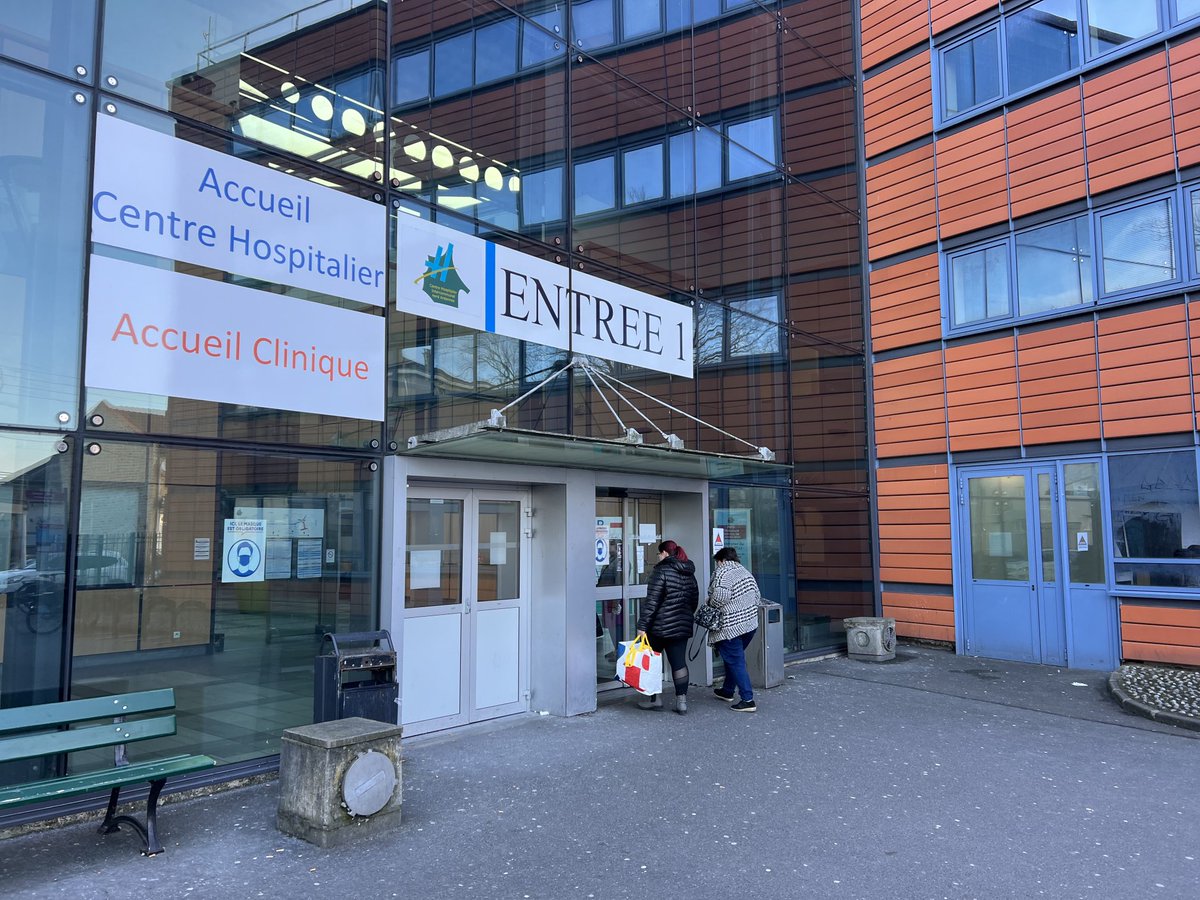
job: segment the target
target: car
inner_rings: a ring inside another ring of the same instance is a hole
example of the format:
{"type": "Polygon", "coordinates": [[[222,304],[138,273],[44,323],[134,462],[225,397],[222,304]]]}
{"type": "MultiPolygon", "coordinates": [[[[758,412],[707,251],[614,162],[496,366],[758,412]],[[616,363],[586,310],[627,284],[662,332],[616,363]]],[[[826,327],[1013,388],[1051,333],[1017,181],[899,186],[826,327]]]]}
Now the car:
{"type": "Polygon", "coordinates": [[[12,568],[0,571],[0,593],[14,593],[24,587],[35,583],[38,575],[35,559],[30,558],[26,560],[25,564],[18,568],[12,568]]]}

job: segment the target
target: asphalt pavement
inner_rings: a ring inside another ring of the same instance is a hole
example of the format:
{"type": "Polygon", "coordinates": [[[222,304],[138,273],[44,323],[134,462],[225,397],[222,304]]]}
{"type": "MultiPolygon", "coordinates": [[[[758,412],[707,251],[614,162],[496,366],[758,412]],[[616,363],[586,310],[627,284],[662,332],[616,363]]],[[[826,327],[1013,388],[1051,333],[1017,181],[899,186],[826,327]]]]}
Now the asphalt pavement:
{"type": "Polygon", "coordinates": [[[405,740],[404,821],[396,830],[337,850],[323,850],[278,833],[274,824],[279,785],[273,781],[165,805],[159,815],[165,854],[140,857],[136,836],[95,834],[97,820],[0,840],[0,895],[7,897],[123,898],[127,897],[582,898],[1173,898],[1200,898],[1200,733],[1130,714],[1108,695],[1105,674],[964,658],[939,649],[902,644],[896,661],[876,664],[840,658],[789,666],[784,685],[758,693],[758,713],[732,713],[705,688],[693,687],[689,715],[638,710],[630,697],[570,719],[531,715],[440,737],[405,740]]]}

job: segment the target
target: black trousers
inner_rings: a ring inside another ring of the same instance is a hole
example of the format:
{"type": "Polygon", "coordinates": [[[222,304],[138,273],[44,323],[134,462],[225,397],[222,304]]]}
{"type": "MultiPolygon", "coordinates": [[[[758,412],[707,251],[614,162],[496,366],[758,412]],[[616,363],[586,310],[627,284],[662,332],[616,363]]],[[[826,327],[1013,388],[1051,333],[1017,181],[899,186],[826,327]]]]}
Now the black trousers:
{"type": "Polygon", "coordinates": [[[648,640],[652,649],[665,655],[670,668],[670,673],[664,672],[664,676],[669,676],[674,684],[676,695],[683,696],[687,694],[689,675],[687,663],[687,650],[689,639],[685,638],[666,640],[659,639],[652,635],[647,634],[648,640]]]}

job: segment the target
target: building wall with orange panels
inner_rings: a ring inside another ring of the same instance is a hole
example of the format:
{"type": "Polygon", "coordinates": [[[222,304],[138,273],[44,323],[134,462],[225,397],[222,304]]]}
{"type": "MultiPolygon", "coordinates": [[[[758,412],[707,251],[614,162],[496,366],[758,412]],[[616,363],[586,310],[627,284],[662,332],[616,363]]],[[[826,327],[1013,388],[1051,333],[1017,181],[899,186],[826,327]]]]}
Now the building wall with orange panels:
{"type": "Polygon", "coordinates": [[[1172,171],[1175,165],[1173,132],[1165,53],[1160,53],[1145,59],[1136,61],[1084,82],[1084,118],[1090,188],[1092,194],[1172,171]]]}
{"type": "Polygon", "coordinates": [[[1016,349],[1012,336],[949,347],[945,350],[946,394],[951,452],[1019,446],[1019,416],[1016,371],[1016,349]]]}
{"type": "Polygon", "coordinates": [[[927,0],[861,0],[860,6],[862,56],[862,70],[867,70],[929,40],[929,21],[927,0]]]}
{"type": "Polygon", "coordinates": [[[885,582],[936,584],[948,585],[952,583],[952,557],[950,529],[950,491],[947,466],[943,464],[880,468],[877,472],[880,568],[880,579],[885,582]]]}
{"type": "Polygon", "coordinates": [[[1120,612],[1122,645],[1121,658],[1194,666],[1200,666],[1200,609],[1191,609],[1122,604],[1120,612]]]}
{"type": "Polygon", "coordinates": [[[928,640],[954,642],[956,634],[954,622],[954,599],[952,595],[914,594],[893,591],[882,591],[883,615],[895,619],[897,632],[899,636],[928,640]]]}
{"type": "Polygon", "coordinates": [[[997,116],[974,126],[970,129],[938,140],[936,145],[937,201],[941,237],[949,237],[1008,220],[1007,173],[1004,116],[997,116]]]}
{"type": "Polygon", "coordinates": [[[1096,365],[1096,328],[1093,320],[1057,328],[1021,333],[1018,337],[1018,362],[1022,440],[1026,445],[1099,439],[1100,435],[1099,383],[1096,365]]]}
{"type": "Polygon", "coordinates": [[[930,52],[926,50],[867,79],[863,88],[865,153],[869,158],[930,135],[933,125],[932,79],[930,52]]]}
{"type": "Polygon", "coordinates": [[[1171,80],[1171,100],[1175,121],[1175,139],[1179,165],[1185,167],[1200,163],[1200,40],[1192,40],[1171,47],[1169,53],[1169,68],[1171,80]]]}
{"type": "Polygon", "coordinates": [[[874,270],[870,273],[871,321],[872,345],[876,352],[937,340],[941,337],[941,318],[938,257],[935,252],[894,265],[874,270]]]}
{"type": "Polygon", "coordinates": [[[1006,127],[1007,131],[1010,203],[1013,217],[1017,218],[1036,211],[1083,198],[1086,194],[1085,163],[1081,88],[1076,84],[1037,101],[1008,111],[1006,127]]]}
{"type": "Polygon", "coordinates": [[[1178,305],[1105,317],[1098,324],[1099,370],[1104,437],[1109,438],[1191,431],[1194,421],[1186,306],[1178,305]]]}
{"type": "Polygon", "coordinates": [[[947,423],[943,385],[944,372],[941,351],[933,351],[875,363],[874,370],[873,412],[876,435],[877,455],[882,458],[946,452],[947,423]]]}
{"type": "Polygon", "coordinates": [[[871,259],[878,259],[936,243],[936,207],[934,190],[933,147],[928,145],[868,168],[866,174],[868,239],[871,259]]]}
{"type": "Polygon", "coordinates": [[[948,29],[975,16],[998,8],[997,0],[930,0],[932,27],[932,31],[935,36],[948,29]]]}

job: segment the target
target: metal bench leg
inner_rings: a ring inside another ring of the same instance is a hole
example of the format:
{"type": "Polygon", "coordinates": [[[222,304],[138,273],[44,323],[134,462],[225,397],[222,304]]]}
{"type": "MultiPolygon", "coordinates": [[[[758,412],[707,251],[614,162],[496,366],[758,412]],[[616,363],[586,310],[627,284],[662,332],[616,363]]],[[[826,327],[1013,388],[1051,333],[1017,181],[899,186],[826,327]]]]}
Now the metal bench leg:
{"type": "Polygon", "coordinates": [[[127,825],[140,836],[144,845],[143,855],[153,856],[165,851],[157,837],[157,824],[156,817],[158,800],[167,779],[163,778],[151,781],[147,804],[146,821],[145,825],[129,815],[115,816],[121,786],[114,787],[111,793],[105,818],[99,829],[99,833],[108,834],[119,831],[119,825],[127,825]]]}

